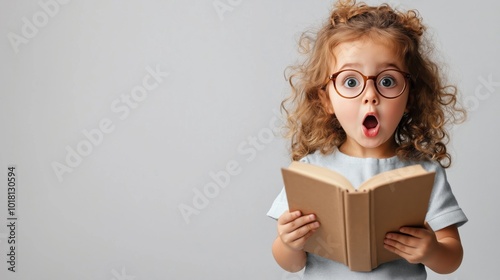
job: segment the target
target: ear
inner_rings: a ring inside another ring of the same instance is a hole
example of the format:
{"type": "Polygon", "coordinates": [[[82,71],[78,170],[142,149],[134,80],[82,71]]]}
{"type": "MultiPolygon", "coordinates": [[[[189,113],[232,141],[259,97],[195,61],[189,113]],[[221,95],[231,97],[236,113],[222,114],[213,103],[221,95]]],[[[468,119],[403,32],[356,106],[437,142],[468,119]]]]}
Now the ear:
{"type": "Polygon", "coordinates": [[[332,103],[330,99],[329,94],[327,88],[326,88],[319,90],[319,97],[322,104],[328,114],[334,114],[334,111],[332,103]]]}

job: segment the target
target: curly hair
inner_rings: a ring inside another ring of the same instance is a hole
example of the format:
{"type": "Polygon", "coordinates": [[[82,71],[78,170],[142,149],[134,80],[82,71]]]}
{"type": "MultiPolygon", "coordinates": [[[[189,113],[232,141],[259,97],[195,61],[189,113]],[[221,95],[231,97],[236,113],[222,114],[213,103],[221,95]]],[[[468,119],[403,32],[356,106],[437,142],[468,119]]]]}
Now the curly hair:
{"type": "Polygon", "coordinates": [[[465,119],[465,110],[457,104],[457,90],[454,85],[445,85],[439,66],[431,59],[432,48],[427,45],[423,35],[425,28],[417,11],[413,10],[405,12],[398,11],[385,4],[375,7],[353,1],[338,1],[335,6],[329,19],[316,34],[309,32],[303,33],[299,41],[299,51],[307,56],[305,61],[298,65],[288,67],[287,79],[292,89],[291,93],[280,105],[286,116],[286,137],[291,138],[291,159],[297,160],[318,150],[324,154],[329,154],[346,141],[346,134],[335,115],[328,112],[324,105],[324,97],[329,98],[324,86],[329,82],[328,78],[332,63],[335,63],[334,48],[341,43],[367,38],[392,45],[412,76],[407,106],[408,112],[404,115],[395,131],[395,139],[398,145],[396,155],[402,159],[415,160],[436,160],[443,168],[450,167],[451,157],[446,148],[449,138],[446,127],[449,122],[455,123],[465,119]]]}

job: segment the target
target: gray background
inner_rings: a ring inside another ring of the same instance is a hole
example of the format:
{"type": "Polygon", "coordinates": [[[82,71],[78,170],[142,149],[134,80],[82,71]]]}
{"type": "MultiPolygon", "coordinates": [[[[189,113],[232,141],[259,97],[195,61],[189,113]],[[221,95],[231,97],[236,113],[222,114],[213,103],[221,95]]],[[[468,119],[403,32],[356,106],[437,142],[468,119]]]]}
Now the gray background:
{"type": "MultiPolygon", "coordinates": [[[[288,164],[287,143],[270,132],[277,123],[276,110],[289,88],[283,76],[284,68],[298,60],[296,42],[301,32],[318,26],[328,14],[332,1],[259,1],[237,0],[202,1],[68,1],[45,11],[39,1],[2,1],[0,5],[0,130],[0,210],[0,278],[5,279],[284,279],[298,279],[297,275],[285,274],[275,263],[269,250],[276,233],[275,222],[264,215],[282,186],[279,168],[288,164]],[[16,164],[18,184],[17,273],[7,272],[7,167],[16,164]],[[130,114],[124,115],[125,101],[147,79],[149,68],[169,73],[144,95],[136,95],[139,101],[131,103],[130,114]],[[52,166],[55,162],[66,164],[67,149],[76,150],[79,146],[87,155],[59,180],[52,166]],[[89,148],[84,131],[96,131],[106,119],[114,129],[89,148]],[[227,177],[224,188],[213,189],[213,176],[228,168],[235,172],[227,177]],[[184,219],[178,208],[191,206],[197,212],[184,219]],[[210,196],[204,201],[196,194],[206,187],[210,196]],[[17,45],[11,43],[12,34],[25,38],[17,45]],[[37,22],[36,31],[24,26],[37,22]]],[[[428,0],[407,2],[390,1],[395,7],[419,9],[428,26],[450,81],[458,85],[464,102],[470,110],[468,121],[453,130],[450,148],[455,160],[448,172],[455,194],[470,220],[460,231],[465,249],[464,263],[455,274],[441,276],[430,273],[429,279],[494,279],[500,261],[498,239],[500,233],[497,172],[500,153],[498,115],[500,80],[498,45],[500,27],[499,2],[490,0],[474,4],[428,0]]]]}

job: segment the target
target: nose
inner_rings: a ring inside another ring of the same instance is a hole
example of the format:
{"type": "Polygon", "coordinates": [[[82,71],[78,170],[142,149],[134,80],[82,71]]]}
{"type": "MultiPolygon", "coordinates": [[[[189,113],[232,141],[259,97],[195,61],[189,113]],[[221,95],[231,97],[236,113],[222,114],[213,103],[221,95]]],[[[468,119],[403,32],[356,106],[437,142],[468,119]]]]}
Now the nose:
{"type": "Polygon", "coordinates": [[[374,81],[370,79],[371,80],[366,81],[363,98],[363,103],[365,104],[369,104],[378,105],[379,103],[379,97],[374,81]]]}

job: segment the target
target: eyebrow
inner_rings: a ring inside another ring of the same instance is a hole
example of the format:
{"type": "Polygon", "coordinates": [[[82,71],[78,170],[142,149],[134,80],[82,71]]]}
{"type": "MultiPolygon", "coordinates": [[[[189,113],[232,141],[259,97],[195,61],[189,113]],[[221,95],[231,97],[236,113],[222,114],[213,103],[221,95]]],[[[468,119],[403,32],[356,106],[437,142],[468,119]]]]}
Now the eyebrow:
{"type": "MultiPolygon", "coordinates": [[[[358,70],[364,65],[361,63],[345,63],[347,64],[343,64],[337,71],[340,71],[346,69],[351,69],[358,70]]],[[[380,65],[379,69],[383,69],[394,68],[398,70],[402,70],[404,69],[400,69],[400,67],[394,63],[385,63],[380,65]]]]}

